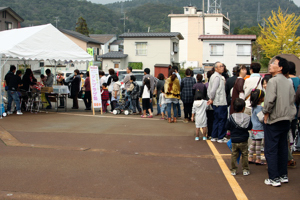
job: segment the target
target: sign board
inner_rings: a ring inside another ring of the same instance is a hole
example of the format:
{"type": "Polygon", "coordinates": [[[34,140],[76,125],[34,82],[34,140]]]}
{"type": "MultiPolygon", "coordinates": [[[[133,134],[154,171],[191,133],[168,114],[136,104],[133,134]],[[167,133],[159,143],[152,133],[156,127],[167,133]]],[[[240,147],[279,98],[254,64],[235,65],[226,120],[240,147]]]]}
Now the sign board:
{"type": "Polygon", "coordinates": [[[102,103],[100,89],[100,84],[99,75],[98,66],[90,66],[89,70],[90,78],[90,85],[92,98],[93,108],[100,108],[102,107],[102,103]]]}
{"type": "MultiPolygon", "coordinates": [[[[92,48],[87,48],[87,53],[94,57],[94,49],[92,48]]],[[[93,61],[91,61],[90,63],[89,61],[89,66],[92,66],[93,65],[93,61]]]]}

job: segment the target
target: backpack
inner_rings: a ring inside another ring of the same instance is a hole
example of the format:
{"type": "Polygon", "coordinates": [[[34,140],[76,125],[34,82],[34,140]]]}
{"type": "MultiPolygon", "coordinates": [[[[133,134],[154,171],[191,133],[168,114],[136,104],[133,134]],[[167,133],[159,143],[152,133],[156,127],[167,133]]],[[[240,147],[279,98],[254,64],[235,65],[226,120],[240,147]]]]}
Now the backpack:
{"type": "Polygon", "coordinates": [[[135,82],[133,82],[134,86],[134,88],[131,93],[132,100],[133,99],[137,99],[137,98],[139,95],[139,85],[135,82]]]}

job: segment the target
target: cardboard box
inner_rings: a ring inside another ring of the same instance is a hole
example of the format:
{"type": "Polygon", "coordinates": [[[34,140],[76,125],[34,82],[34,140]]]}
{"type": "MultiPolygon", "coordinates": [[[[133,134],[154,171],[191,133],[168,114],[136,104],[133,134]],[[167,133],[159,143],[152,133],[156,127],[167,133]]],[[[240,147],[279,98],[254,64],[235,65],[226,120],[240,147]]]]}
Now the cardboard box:
{"type": "Polygon", "coordinates": [[[53,92],[53,87],[42,87],[41,89],[41,93],[49,93],[53,92]]]}

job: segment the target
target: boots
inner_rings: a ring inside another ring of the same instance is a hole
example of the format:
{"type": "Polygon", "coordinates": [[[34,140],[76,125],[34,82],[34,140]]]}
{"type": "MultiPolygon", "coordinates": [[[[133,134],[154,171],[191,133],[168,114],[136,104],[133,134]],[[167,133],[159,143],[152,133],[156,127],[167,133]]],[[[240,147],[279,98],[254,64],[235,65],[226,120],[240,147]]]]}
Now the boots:
{"type": "Polygon", "coordinates": [[[172,123],[171,118],[168,118],[168,123],[172,123]]]}
{"type": "Polygon", "coordinates": [[[175,123],[177,123],[177,118],[175,116],[173,119],[174,124],[175,123]]]}

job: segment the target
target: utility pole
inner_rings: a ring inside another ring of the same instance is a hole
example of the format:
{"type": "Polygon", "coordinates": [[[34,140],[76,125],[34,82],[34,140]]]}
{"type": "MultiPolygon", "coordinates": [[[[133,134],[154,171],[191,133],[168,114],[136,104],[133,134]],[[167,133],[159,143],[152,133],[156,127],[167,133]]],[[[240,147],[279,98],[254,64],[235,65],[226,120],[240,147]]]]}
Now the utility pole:
{"type": "Polygon", "coordinates": [[[60,20],[59,21],[59,16],[55,17],[54,16],[55,20],[54,20],[56,23],[56,27],[57,29],[57,25],[60,20]]]}
{"type": "Polygon", "coordinates": [[[259,23],[261,21],[260,16],[260,2],[258,2],[258,6],[257,17],[257,22],[259,23]]]}

